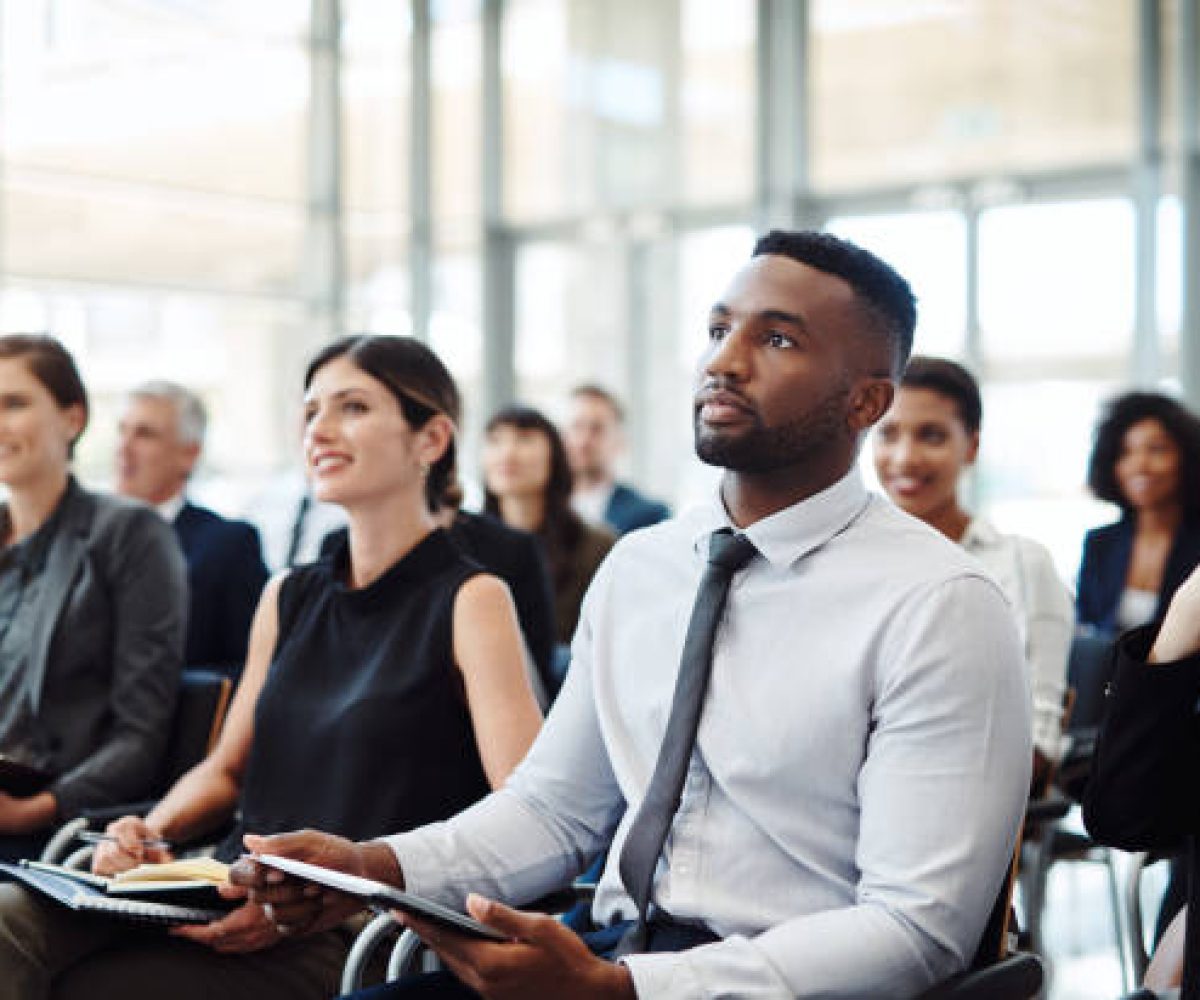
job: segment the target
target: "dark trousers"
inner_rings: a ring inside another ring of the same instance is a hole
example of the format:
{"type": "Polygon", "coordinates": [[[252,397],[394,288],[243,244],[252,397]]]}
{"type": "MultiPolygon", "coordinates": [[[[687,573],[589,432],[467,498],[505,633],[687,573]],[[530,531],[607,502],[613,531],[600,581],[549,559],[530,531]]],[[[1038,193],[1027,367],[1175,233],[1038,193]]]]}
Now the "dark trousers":
{"type": "MultiPolygon", "coordinates": [[[[394,982],[360,991],[350,995],[344,1000],[480,1000],[479,995],[462,984],[448,971],[407,976],[394,982]]],[[[707,929],[672,922],[651,923],[646,950],[650,952],[681,952],[719,939],[707,929]]],[[[592,952],[602,958],[609,958],[616,950],[632,925],[629,921],[581,934],[582,939],[592,952]]]]}

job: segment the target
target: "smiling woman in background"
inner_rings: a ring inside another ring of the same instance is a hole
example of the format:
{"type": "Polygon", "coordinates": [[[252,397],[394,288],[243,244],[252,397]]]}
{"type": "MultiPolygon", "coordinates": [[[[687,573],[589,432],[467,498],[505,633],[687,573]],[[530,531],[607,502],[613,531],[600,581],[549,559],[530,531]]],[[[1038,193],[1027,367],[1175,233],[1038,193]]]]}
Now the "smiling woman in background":
{"type": "Polygon", "coordinates": [[[9,490],[9,501],[0,507],[0,752],[48,775],[45,789],[18,797],[0,788],[0,857],[36,857],[52,825],[85,809],[137,799],[153,791],[174,708],[183,653],[186,588],[184,563],[170,526],[143,504],[84,490],[70,473],[71,456],[88,422],[88,397],[72,358],[58,341],[48,336],[0,336],[0,480],[9,490]]]}
{"type": "Polygon", "coordinates": [[[1200,421],[1180,403],[1160,393],[1130,392],[1111,401],[1097,428],[1086,479],[1094,495],[1121,508],[1120,521],[1086,533],[1078,583],[1077,608],[1079,621],[1107,635],[1162,619],[1176,589],[1200,560],[1200,421]]]}
{"type": "Polygon", "coordinates": [[[1054,568],[1048,550],[1031,539],[1003,533],[962,506],[958,497],[959,481],[978,456],[983,404],[975,378],[962,366],[945,359],[914,356],[904,372],[895,402],[879,426],[874,445],[875,467],[886,493],[900,508],[930,525],[978,558],[997,580],[1014,608],[1032,681],[1034,732],[1033,777],[1037,786],[1061,752],[1061,721],[1068,653],[1073,627],[1073,611],[1070,597],[1054,568]]]}

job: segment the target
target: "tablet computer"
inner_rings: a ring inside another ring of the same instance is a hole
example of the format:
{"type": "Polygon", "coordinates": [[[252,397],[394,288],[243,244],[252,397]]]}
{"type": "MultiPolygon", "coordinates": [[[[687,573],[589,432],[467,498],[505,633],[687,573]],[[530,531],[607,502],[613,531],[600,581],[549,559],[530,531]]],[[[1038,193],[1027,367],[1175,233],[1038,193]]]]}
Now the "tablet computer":
{"type": "Polygon", "coordinates": [[[463,913],[438,903],[380,882],[300,861],[273,855],[254,854],[249,856],[258,863],[287,873],[301,879],[317,883],[360,898],[373,908],[379,910],[399,910],[430,921],[449,930],[490,941],[509,941],[505,935],[463,913]]]}

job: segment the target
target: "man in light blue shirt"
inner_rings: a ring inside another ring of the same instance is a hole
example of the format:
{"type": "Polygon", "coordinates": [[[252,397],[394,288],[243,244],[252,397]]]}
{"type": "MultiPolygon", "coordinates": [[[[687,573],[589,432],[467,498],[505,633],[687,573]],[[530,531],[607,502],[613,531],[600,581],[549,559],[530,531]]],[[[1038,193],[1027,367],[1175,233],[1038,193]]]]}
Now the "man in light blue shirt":
{"type": "MultiPolygon", "coordinates": [[[[698,372],[695,412],[696,453],[725,471],[718,495],[697,511],[622,539],[598,573],[585,602],[568,680],[540,737],[506,787],[449,822],[361,845],[310,832],[247,840],[247,846],[377,878],[467,910],[513,939],[503,944],[475,941],[406,917],[457,976],[381,988],[379,996],[645,998],[910,997],[968,964],[1010,860],[1028,786],[1031,749],[1028,685],[1016,630],[1000,589],[957,546],[864,489],[854,465],[863,434],[886,412],[911,345],[916,310],[907,284],[889,267],[862,249],[822,233],[770,233],[711,311],[709,343],[698,372]],[[638,915],[618,869],[622,848],[656,766],[690,615],[712,531],[731,526],[757,550],[734,580],[712,657],[711,679],[682,795],[653,881],[651,950],[612,962],[550,919],[509,910],[568,882],[612,844],[592,914],[597,927],[619,928],[638,915]]],[[[328,926],[352,909],[342,898],[301,898],[295,883],[268,884],[263,870],[247,866],[243,878],[290,933],[328,926]]]]}

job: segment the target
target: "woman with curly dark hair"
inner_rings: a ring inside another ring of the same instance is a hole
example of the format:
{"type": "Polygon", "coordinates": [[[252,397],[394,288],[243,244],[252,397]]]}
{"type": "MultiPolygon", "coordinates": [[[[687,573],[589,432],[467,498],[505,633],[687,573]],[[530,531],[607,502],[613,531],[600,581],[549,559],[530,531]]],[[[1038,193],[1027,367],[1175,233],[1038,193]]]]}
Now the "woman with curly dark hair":
{"type": "Polygon", "coordinates": [[[496,413],[486,426],[482,460],[486,490],[485,510],[512,527],[533,533],[543,544],[554,590],[557,643],[569,644],[579,617],[581,601],[594,573],[614,542],[612,534],[588,525],[571,509],[572,478],[565,448],[556,427],[541,412],[525,406],[510,406],[496,413]]]}
{"type": "Polygon", "coordinates": [[[1085,539],[1078,583],[1077,620],[1107,635],[1162,619],[1172,595],[1200,559],[1200,420],[1177,401],[1160,393],[1139,391],[1126,393],[1111,401],[1097,427],[1088,469],[1088,484],[1095,497],[1116,504],[1123,512],[1119,522],[1089,531],[1085,539]]]}

